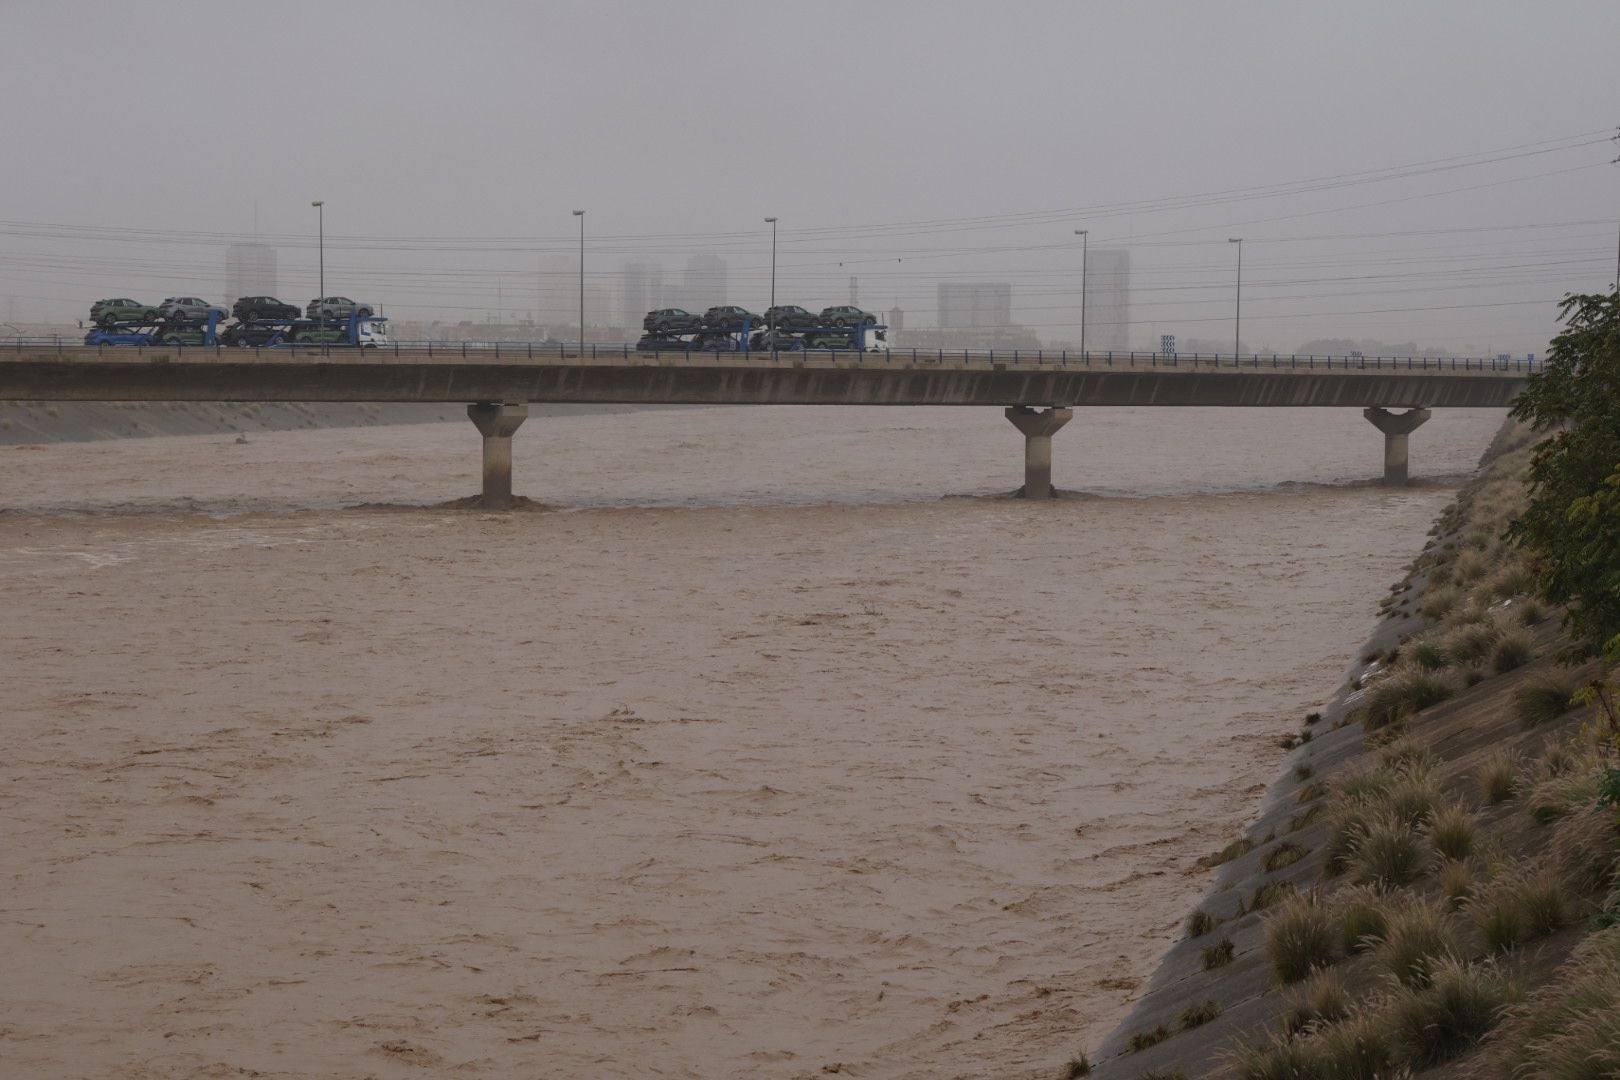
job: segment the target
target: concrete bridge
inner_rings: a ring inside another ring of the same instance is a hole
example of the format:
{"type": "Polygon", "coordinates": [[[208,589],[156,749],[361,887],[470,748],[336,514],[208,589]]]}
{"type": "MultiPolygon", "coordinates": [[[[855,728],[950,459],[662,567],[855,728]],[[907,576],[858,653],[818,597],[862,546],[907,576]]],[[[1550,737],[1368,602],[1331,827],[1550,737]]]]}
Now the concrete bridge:
{"type": "Polygon", "coordinates": [[[39,346],[0,351],[0,401],[154,401],[463,403],[484,439],[483,503],[495,509],[511,505],[511,439],[534,403],[656,404],[997,405],[1025,437],[1025,497],[1051,496],[1051,439],[1081,406],[1359,407],[1385,438],[1385,484],[1407,483],[1409,435],[1439,407],[1507,407],[1532,370],[1525,361],[1342,357],[1203,357],[1052,352],[734,353],[638,352],[630,346],[396,346],[383,350],[39,346]]]}

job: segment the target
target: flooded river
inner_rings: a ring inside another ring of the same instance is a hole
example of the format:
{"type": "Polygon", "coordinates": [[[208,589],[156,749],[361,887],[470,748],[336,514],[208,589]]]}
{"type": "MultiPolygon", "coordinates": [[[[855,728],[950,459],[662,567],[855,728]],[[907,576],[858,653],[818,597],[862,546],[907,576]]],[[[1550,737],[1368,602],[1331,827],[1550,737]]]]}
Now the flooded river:
{"type": "Polygon", "coordinates": [[[0,1073],[36,1078],[403,1077],[1042,1078],[1117,1020],[1208,880],[1193,861],[1232,837],[1284,764],[1277,739],[1331,693],[1391,584],[1502,421],[1501,411],[1439,411],[1411,440],[1416,488],[1381,489],[1382,437],[1353,410],[1083,410],[1054,440],[1054,482],[1071,497],[1043,504],[1005,498],[1021,481],[1022,439],[995,409],[698,408],[531,419],[515,436],[516,489],[543,505],[507,515],[443,508],[477,489],[479,443],[470,423],[0,448],[0,656],[5,657],[0,857],[0,1073]]]}

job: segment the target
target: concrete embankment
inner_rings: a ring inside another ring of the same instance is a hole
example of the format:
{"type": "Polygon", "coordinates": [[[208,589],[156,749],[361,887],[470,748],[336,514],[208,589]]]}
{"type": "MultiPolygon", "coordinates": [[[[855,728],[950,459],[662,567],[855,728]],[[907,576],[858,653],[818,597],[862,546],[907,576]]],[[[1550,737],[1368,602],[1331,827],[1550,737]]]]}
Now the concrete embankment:
{"type": "Polygon", "coordinates": [[[1218,864],[1215,881],[1129,1015],[1088,1058],[1078,1058],[1060,1075],[1138,1078],[1317,1076],[1355,1043],[1364,1070],[1333,1075],[1395,1075],[1363,1066],[1444,1076],[1505,1075],[1511,1051],[1480,1040],[1507,1016],[1499,1007],[1549,979],[1591,929],[1590,917],[1613,907],[1620,829],[1584,788],[1601,758],[1577,734],[1592,715],[1569,704],[1570,693],[1601,670],[1561,666],[1557,657],[1567,644],[1557,616],[1524,592],[1530,581],[1520,556],[1501,541],[1501,526],[1521,502],[1529,435],[1511,425],[1500,433],[1476,475],[1432,530],[1434,538],[1386,600],[1377,628],[1321,712],[1301,718],[1288,771],[1270,790],[1259,818],[1238,840],[1200,865],[1218,864]],[[1391,975],[1388,938],[1357,938],[1347,913],[1355,905],[1392,925],[1407,912],[1425,913],[1446,945],[1423,963],[1455,962],[1455,979],[1498,1004],[1479,1008],[1480,1025],[1457,1033],[1409,1022],[1438,993],[1420,979],[1405,982],[1391,975]],[[1405,871],[1393,880],[1372,860],[1370,814],[1386,812],[1378,786],[1400,787],[1422,807],[1391,831],[1411,854],[1405,871]],[[1557,918],[1507,941],[1487,915],[1532,880],[1557,893],[1557,918]],[[1289,973],[1273,922],[1284,918],[1318,926],[1319,939],[1299,972],[1289,973]],[[1536,723],[1528,720],[1525,701],[1547,689],[1553,706],[1536,723]],[[1334,1015],[1312,1014],[1314,995],[1347,1003],[1334,1015]],[[1435,834],[1440,812],[1452,813],[1460,840],[1435,834]],[[1439,701],[1399,699],[1398,692],[1423,683],[1439,701]],[[1493,771],[1503,774],[1493,794],[1485,780],[1493,771]]]}

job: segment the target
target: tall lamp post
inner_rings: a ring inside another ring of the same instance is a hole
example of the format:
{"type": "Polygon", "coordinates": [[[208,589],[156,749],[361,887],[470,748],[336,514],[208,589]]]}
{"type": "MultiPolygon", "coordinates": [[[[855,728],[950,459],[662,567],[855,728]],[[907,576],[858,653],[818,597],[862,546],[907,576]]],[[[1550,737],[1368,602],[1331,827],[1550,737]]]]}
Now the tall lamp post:
{"type": "Polygon", "coordinates": [[[584,299],[585,235],[585,210],[579,209],[572,212],[579,219],[579,317],[580,335],[579,339],[581,355],[583,354],[585,338],[585,303],[584,299]]]}
{"type": "Polygon", "coordinates": [[[776,297],[775,289],[776,275],[777,239],[778,218],[774,216],[764,218],[764,221],[772,225],[771,271],[770,286],[770,305],[768,311],[768,329],[772,346],[772,352],[776,351],[775,319],[776,297]]]}
{"type": "Polygon", "coordinates": [[[319,295],[321,299],[325,299],[324,278],[324,202],[320,200],[315,200],[310,203],[318,211],[318,239],[319,295]]]}
{"type": "Polygon", "coordinates": [[[1073,232],[1082,238],[1082,280],[1080,342],[1080,350],[1082,361],[1086,353],[1085,347],[1087,312],[1087,270],[1088,230],[1077,229],[1073,232]]]}
{"type": "Polygon", "coordinates": [[[1234,345],[1234,361],[1239,354],[1240,348],[1241,318],[1241,294],[1242,238],[1229,238],[1229,243],[1234,243],[1238,245],[1235,316],[1234,345]]]}

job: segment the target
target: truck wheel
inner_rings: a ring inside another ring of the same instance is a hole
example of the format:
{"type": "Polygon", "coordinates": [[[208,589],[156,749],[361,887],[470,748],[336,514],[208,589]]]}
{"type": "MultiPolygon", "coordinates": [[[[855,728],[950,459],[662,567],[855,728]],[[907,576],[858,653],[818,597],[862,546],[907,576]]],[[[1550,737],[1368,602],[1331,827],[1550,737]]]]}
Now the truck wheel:
{"type": "Polygon", "coordinates": [[[359,307],[357,310],[357,315],[362,318],[371,317],[373,313],[369,307],[359,307]]]}
{"type": "Polygon", "coordinates": [[[840,328],[843,328],[847,327],[848,323],[847,319],[843,317],[839,317],[834,320],[833,326],[840,328]]]}

